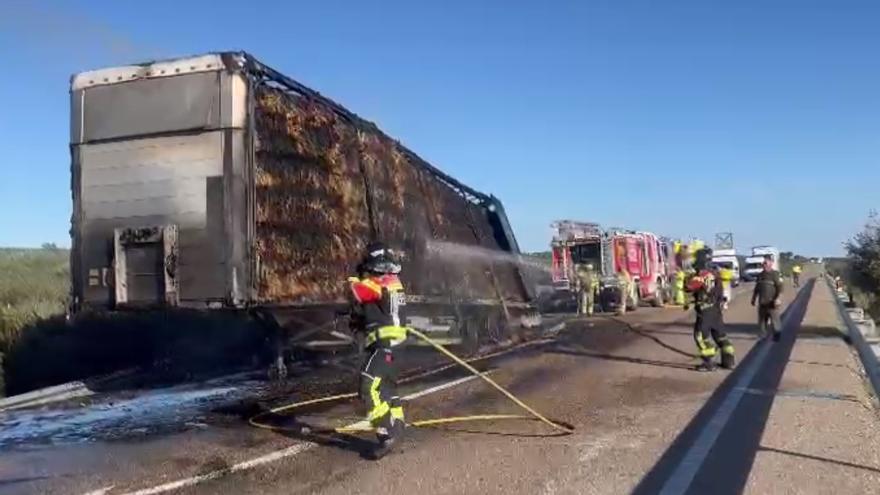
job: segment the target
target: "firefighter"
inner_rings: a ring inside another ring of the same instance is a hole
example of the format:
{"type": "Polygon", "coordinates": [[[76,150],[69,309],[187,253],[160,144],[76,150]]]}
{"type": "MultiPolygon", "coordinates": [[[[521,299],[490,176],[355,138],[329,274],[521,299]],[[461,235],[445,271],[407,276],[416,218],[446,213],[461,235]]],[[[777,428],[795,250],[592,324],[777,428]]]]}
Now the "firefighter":
{"type": "Polygon", "coordinates": [[[628,303],[632,295],[633,287],[632,279],[627,269],[624,266],[624,269],[618,273],[618,282],[620,295],[620,299],[617,311],[618,315],[622,315],[626,313],[628,303]]]}
{"type": "Polygon", "coordinates": [[[800,283],[800,275],[802,271],[802,269],[800,265],[795,265],[792,267],[792,271],[793,285],[795,288],[799,287],[800,283]]]}
{"type": "Polygon", "coordinates": [[[577,272],[578,306],[578,314],[583,315],[592,316],[594,312],[595,302],[595,296],[599,287],[599,282],[598,277],[591,263],[578,265],[577,272]]]}
{"type": "Polygon", "coordinates": [[[359,396],[366,407],[367,419],[376,430],[379,446],[374,453],[374,458],[380,458],[387,453],[403,431],[405,425],[402,405],[396,389],[397,369],[395,362],[394,348],[407,338],[407,329],[401,325],[400,309],[405,302],[403,285],[398,277],[401,268],[392,251],[381,243],[371,243],[361,264],[358,268],[359,276],[348,278],[353,299],[352,318],[353,329],[362,334],[367,355],[360,372],[359,383],[359,396]]]}
{"type": "Polygon", "coordinates": [[[751,302],[754,307],[757,302],[759,328],[765,338],[771,334],[768,330],[768,322],[772,328],[772,341],[779,342],[782,322],[779,315],[780,300],[783,290],[783,283],[780,273],[774,269],[771,256],[765,256],[762,272],[758,274],[751,302]]]}
{"type": "Polygon", "coordinates": [[[683,269],[679,268],[676,272],[674,276],[674,305],[685,306],[685,293],[684,288],[686,275],[683,269]]]}
{"type": "Polygon", "coordinates": [[[732,297],[732,291],[733,269],[721,266],[717,267],[723,289],[724,301],[722,306],[724,310],[728,309],[729,303],[732,297]]]}
{"type": "Polygon", "coordinates": [[[710,270],[708,262],[711,256],[711,249],[705,248],[698,250],[695,262],[696,273],[689,278],[685,286],[686,291],[691,294],[696,313],[696,320],[694,326],[694,337],[702,363],[696,367],[700,371],[713,371],[716,367],[714,359],[720,347],[721,355],[721,366],[726,369],[732,369],[735,364],[735,353],[734,348],[724,331],[724,327],[722,306],[725,300],[720,275],[717,270],[710,270]]]}
{"type": "Polygon", "coordinates": [[[685,272],[690,271],[692,264],[691,259],[691,255],[688,244],[682,244],[678,256],[678,264],[679,268],[685,272]]]}

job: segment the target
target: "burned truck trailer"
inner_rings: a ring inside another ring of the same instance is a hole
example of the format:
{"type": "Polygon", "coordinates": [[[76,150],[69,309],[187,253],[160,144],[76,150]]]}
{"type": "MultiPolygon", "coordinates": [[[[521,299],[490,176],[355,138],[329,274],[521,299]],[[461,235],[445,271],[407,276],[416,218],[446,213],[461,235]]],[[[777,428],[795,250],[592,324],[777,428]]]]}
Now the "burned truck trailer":
{"type": "Polygon", "coordinates": [[[373,125],[325,97],[243,53],[225,53],[99,70],[74,75],[71,86],[72,222],[72,293],[76,309],[199,308],[207,310],[266,310],[296,339],[316,345],[346,345],[345,332],[333,331],[333,340],[318,342],[314,328],[325,328],[346,308],[346,282],[370,240],[380,239],[403,253],[403,279],[408,295],[406,315],[411,321],[470,344],[508,339],[522,316],[531,312],[533,298],[517,264],[519,249],[499,199],[474,190],[437,169],[373,125]]]}

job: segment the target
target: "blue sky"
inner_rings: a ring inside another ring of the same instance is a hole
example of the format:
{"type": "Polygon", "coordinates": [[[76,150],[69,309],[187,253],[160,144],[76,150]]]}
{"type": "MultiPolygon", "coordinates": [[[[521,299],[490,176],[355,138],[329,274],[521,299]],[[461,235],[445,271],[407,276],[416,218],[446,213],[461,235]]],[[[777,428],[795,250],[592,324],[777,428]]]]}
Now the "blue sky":
{"type": "Polygon", "coordinates": [[[717,231],[733,231],[740,247],[766,242],[809,255],[841,254],[840,243],[858,230],[878,201],[880,162],[880,3],[839,0],[645,2],[610,1],[278,2],[89,1],[79,2],[6,0],[0,6],[0,50],[5,68],[0,84],[0,245],[69,244],[68,82],[70,74],[90,68],[227,49],[243,49],[373,121],[433,163],[469,185],[501,197],[523,249],[545,249],[554,218],[574,218],[680,236],[698,235],[708,239],[717,231]]]}

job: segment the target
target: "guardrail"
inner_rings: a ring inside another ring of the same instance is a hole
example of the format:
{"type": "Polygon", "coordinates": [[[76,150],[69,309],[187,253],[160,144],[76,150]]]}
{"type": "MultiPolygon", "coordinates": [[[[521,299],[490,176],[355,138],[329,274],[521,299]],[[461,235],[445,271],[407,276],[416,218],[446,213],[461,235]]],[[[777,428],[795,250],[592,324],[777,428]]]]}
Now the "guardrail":
{"type": "Polygon", "coordinates": [[[70,399],[92,395],[93,393],[81,380],[60,385],[45,388],[1,399],[0,400],[0,412],[13,410],[28,407],[32,407],[70,399]]]}
{"type": "Polygon", "coordinates": [[[837,305],[839,313],[846,327],[850,342],[856,349],[859,355],[860,359],[874,391],[875,397],[880,398],[880,361],[872,349],[862,332],[861,328],[853,319],[850,313],[842,302],[840,293],[835,288],[830,278],[826,276],[825,280],[835,297],[835,301],[837,305]]]}

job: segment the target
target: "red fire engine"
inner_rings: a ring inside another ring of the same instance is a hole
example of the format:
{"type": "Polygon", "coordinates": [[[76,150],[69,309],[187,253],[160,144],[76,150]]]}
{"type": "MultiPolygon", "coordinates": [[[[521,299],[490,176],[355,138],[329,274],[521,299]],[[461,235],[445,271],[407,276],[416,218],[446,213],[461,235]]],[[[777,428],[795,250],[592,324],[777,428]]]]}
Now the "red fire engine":
{"type": "Polygon", "coordinates": [[[668,241],[652,233],[624,230],[615,228],[603,230],[599,224],[566,220],[553,222],[552,227],[555,231],[551,244],[552,252],[552,272],[554,287],[559,291],[574,292],[575,268],[577,264],[592,264],[600,277],[601,289],[599,301],[605,311],[615,310],[624,299],[629,310],[637,308],[642,301],[657,306],[662,305],[667,296],[671,247],[668,241]],[[627,271],[636,289],[630,294],[622,295],[618,275],[627,271]]]}

